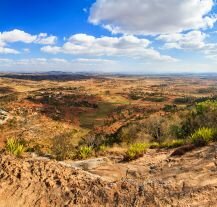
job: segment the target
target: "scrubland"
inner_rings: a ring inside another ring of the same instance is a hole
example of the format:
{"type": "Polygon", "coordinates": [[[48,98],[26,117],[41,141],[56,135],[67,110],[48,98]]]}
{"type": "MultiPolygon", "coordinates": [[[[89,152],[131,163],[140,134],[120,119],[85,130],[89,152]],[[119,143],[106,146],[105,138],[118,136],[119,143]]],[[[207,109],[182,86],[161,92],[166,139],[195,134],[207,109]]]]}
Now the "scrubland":
{"type": "MultiPolygon", "coordinates": [[[[95,169],[88,170],[90,174],[99,176],[107,182],[119,182],[124,179],[129,182],[128,178],[137,182],[146,182],[154,179],[172,183],[169,189],[175,191],[170,200],[160,202],[160,197],[149,201],[144,197],[138,200],[138,205],[134,205],[132,199],[130,206],[138,206],[145,204],[145,198],[148,206],[165,206],[174,204],[174,206],[185,206],[190,199],[179,194],[185,191],[185,186],[187,181],[190,186],[186,187],[193,193],[192,198],[195,202],[194,206],[198,206],[197,198],[209,198],[209,192],[214,191],[217,184],[217,163],[217,150],[215,146],[217,139],[217,77],[197,76],[154,76],[146,77],[120,76],[86,77],[71,79],[57,79],[41,78],[36,80],[23,77],[19,78],[9,76],[0,78],[0,139],[1,159],[5,162],[5,156],[27,162],[33,156],[47,159],[51,162],[63,161],[67,163],[96,158],[105,157],[112,162],[104,166],[100,166],[95,169]],[[201,178],[190,180],[188,176],[205,176],[203,186],[197,183],[201,178]],[[204,194],[196,194],[196,188],[204,189],[204,194]],[[179,185],[171,187],[174,183],[179,180],[179,185]],[[177,171],[177,177],[172,178],[177,171]],[[178,193],[181,199],[178,203],[178,193]],[[184,156],[186,160],[182,160],[184,156]]],[[[215,200],[208,199],[203,206],[215,206],[215,200]]],[[[118,183],[119,199],[123,201],[122,186],[118,183]]],[[[103,201],[90,201],[95,205],[101,205],[103,201]]],[[[160,193],[169,197],[169,193],[164,190],[160,193]]],[[[126,206],[121,202],[115,206],[126,206]]],[[[107,200],[116,198],[108,195],[107,200]]],[[[136,196],[135,188],[131,196],[136,196]]],[[[80,204],[85,206],[83,199],[80,204]]],[[[109,200],[107,206],[112,206],[109,200]]],[[[153,192],[153,186],[149,193],[153,192]]]]}

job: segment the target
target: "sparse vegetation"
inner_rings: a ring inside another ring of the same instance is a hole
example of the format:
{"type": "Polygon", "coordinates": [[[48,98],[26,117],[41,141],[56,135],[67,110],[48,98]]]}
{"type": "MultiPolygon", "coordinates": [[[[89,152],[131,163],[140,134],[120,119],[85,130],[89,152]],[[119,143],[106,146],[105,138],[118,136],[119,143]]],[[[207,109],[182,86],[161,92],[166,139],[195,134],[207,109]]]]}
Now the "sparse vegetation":
{"type": "Polygon", "coordinates": [[[196,131],[192,134],[190,139],[191,143],[192,143],[196,146],[198,146],[198,147],[207,145],[209,142],[213,140],[215,132],[214,131],[212,128],[208,128],[202,127],[204,128],[201,128],[196,131]]]}
{"type": "Polygon", "coordinates": [[[176,140],[172,139],[174,140],[169,140],[165,141],[159,145],[159,147],[164,148],[175,148],[183,145],[186,144],[186,140],[180,139],[174,139],[176,140]]]}
{"type": "MultiPolygon", "coordinates": [[[[123,146],[128,146],[128,159],[132,159],[142,155],[147,147],[154,148],[175,148],[190,142],[196,142],[201,139],[199,135],[204,128],[212,129],[216,135],[217,121],[217,104],[215,90],[215,80],[201,80],[199,85],[197,79],[193,80],[178,77],[170,78],[163,77],[159,78],[129,79],[124,77],[117,79],[93,79],[82,80],[82,85],[76,81],[71,81],[69,86],[67,82],[55,82],[55,86],[48,81],[40,88],[36,82],[21,80],[16,80],[13,85],[10,80],[4,81],[2,91],[0,89],[0,105],[2,110],[12,114],[5,124],[0,127],[3,136],[9,133],[20,139],[30,140],[30,144],[26,148],[28,152],[35,152],[40,155],[49,154],[58,160],[73,159],[85,159],[91,156],[95,156],[106,155],[114,145],[123,146]],[[17,133],[21,127],[24,133],[17,133]],[[145,148],[143,144],[134,144],[137,143],[147,143],[145,148]],[[83,83],[85,82],[88,88],[83,83]]],[[[213,135],[212,140],[217,140],[217,136],[213,135]]]]}
{"type": "Polygon", "coordinates": [[[7,139],[5,147],[7,152],[9,152],[9,153],[14,155],[18,157],[22,155],[25,151],[26,150],[24,144],[22,144],[19,140],[12,138],[8,138],[10,139],[7,139]]]}
{"type": "Polygon", "coordinates": [[[138,143],[130,145],[127,151],[125,156],[125,160],[133,160],[138,158],[144,155],[144,154],[149,146],[148,144],[144,143],[138,143]]]}
{"type": "Polygon", "coordinates": [[[90,146],[82,146],[80,147],[79,148],[79,149],[77,153],[77,157],[81,159],[85,159],[89,157],[93,154],[93,148],[90,146]]]}
{"type": "Polygon", "coordinates": [[[53,139],[52,148],[52,152],[58,161],[59,160],[73,159],[73,158],[75,155],[75,147],[72,143],[72,132],[66,132],[64,133],[63,133],[54,137],[53,139]]]}

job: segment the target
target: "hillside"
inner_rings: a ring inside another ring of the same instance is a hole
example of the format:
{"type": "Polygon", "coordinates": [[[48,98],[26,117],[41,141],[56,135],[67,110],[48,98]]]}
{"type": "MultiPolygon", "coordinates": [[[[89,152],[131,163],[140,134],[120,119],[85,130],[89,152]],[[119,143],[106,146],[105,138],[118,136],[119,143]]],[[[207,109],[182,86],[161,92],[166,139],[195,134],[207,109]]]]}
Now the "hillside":
{"type": "Polygon", "coordinates": [[[157,206],[197,207],[216,206],[217,199],[215,195],[217,192],[217,146],[212,144],[211,145],[188,152],[184,155],[180,157],[170,157],[173,150],[167,151],[163,150],[159,152],[155,150],[150,150],[141,158],[135,161],[127,163],[113,163],[104,165],[91,170],[91,172],[84,171],[78,168],[68,167],[58,162],[40,158],[34,158],[28,157],[20,159],[11,156],[0,154],[0,175],[1,179],[0,188],[0,206],[5,207],[33,207],[74,206],[144,206],[152,207],[157,206]]]}

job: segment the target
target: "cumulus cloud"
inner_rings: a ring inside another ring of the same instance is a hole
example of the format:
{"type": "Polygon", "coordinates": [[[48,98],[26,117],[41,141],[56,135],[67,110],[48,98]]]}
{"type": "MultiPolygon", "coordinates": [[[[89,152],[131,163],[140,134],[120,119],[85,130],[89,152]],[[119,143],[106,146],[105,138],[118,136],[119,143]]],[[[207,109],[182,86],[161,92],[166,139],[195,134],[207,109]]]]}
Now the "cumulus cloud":
{"type": "Polygon", "coordinates": [[[39,33],[41,34],[37,35],[37,37],[35,41],[33,42],[40,44],[48,45],[52,45],[56,43],[57,39],[57,37],[55,36],[48,36],[48,34],[46,33],[39,33]]]}
{"type": "Polygon", "coordinates": [[[157,40],[161,40],[165,42],[164,48],[171,49],[173,48],[178,49],[189,49],[191,50],[200,49],[204,48],[205,44],[205,39],[207,36],[206,34],[200,31],[193,31],[183,34],[184,33],[179,33],[163,35],[158,36],[157,40]]]}
{"type": "Polygon", "coordinates": [[[18,52],[17,50],[5,47],[1,47],[0,45],[0,54],[19,54],[19,50],[18,52]]]}
{"type": "Polygon", "coordinates": [[[0,32],[0,45],[4,45],[8,43],[20,42],[27,43],[31,43],[48,44],[55,44],[57,39],[57,37],[55,36],[48,36],[48,34],[46,33],[41,33],[37,35],[32,35],[23,31],[16,29],[15,29],[11,31],[0,32]]]}
{"type": "Polygon", "coordinates": [[[37,36],[36,35],[32,35],[20,30],[15,29],[11,31],[8,31],[0,33],[0,41],[6,44],[6,43],[21,42],[27,43],[31,43],[37,39],[37,36]]]}
{"type": "Polygon", "coordinates": [[[37,35],[32,35],[23,31],[16,29],[15,29],[11,31],[0,32],[0,54],[16,54],[20,53],[16,50],[6,47],[9,43],[21,42],[24,43],[28,44],[32,43],[48,45],[51,45],[56,43],[57,37],[52,35],[50,36],[46,33],[41,33],[37,35]]]}
{"type": "Polygon", "coordinates": [[[101,25],[105,28],[114,33],[141,34],[147,35],[148,34],[154,35],[157,34],[162,34],[175,33],[194,29],[192,30],[203,28],[211,28],[217,20],[215,16],[210,15],[209,13],[212,9],[214,5],[214,0],[133,0],[97,0],[92,6],[90,10],[89,22],[93,23],[95,25],[101,25]]]}
{"type": "Polygon", "coordinates": [[[161,35],[157,37],[157,40],[160,40],[165,42],[163,48],[169,49],[173,49],[186,50],[195,51],[199,52],[205,56],[203,57],[216,61],[217,57],[217,43],[211,43],[206,41],[206,38],[210,36],[200,31],[192,31],[184,34],[178,33],[165,35],[161,35]]]}
{"type": "Polygon", "coordinates": [[[130,35],[126,35],[121,37],[108,37],[106,36],[97,38],[86,34],[76,34],[71,36],[68,40],[64,45],[60,47],[56,46],[46,46],[41,48],[41,51],[54,54],[61,53],[76,55],[91,56],[125,56],[135,58],[142,58],[146,57],[155,59],[159,60],[172,61],[176,60],[170,56],[162,55],[157,51],[149,46],[150,45],[150,41],[144,38],[138,38],[134,36],[130,35]]]}

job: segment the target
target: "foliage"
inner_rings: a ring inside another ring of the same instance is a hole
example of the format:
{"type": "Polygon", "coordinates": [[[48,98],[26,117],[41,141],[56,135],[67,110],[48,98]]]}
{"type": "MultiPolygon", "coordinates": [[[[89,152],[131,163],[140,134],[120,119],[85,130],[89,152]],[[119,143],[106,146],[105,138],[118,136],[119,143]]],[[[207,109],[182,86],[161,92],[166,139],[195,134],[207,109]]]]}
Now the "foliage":
{"type": "Polygon", "coordinates": [[[202,127],[204,128],[201,128],[196,131],[192,134],[190,139],[191,143],[198,147],[207,145],[209,142],[213,140],[214,136],[214,130],[212,128],[208,128],[202,127]]]}
{"type": "Polygon", "coordinates": [[[174,103],[177,104],[190,104],[194,103],[195,99],[196,98],[192,97],[188,96],[189,97],[185,96],[187,97],[181,97],[174,99],[174,103]]]}
{"type": "Polygon", "coordinates": [[[151,115],[146,121],[146,126],[145,124],[146,132],[152,137],[153,141],[160,142],[162,142],[164,138],[166,133],[167,133],[166,126],[166,122],[164,118],[158,115],[151,115]]]}
{"type": "Polygon", "coordinates": [[[173,140],[168,140],[160,144],[160,147],[163,148],[174,148],[184,145],[186,142],[186,140],[180,139],[177,139],[173,140]]]}
{"type": "Polygon", "coordinates": [[[152,149],[159,148],[160,146],[161,145],[157,142],[152,142],[149,144],[149,148],[152,149]]]}
{"type": "Polygon", "coordinates": [[[135,124],[130,124],[124,127],[122,127],[118,133],[117,141],[121,142],[125,142],[125,143],[129,144],[135,141],[136,136],[140,131],[141,130],[140,127],[139,123],[135,124]]]}
{"type": "Polygon", "coordinates": [[[177,106],[175,104],[173,105],[165,105],[163,109],[165,112],[173,112],[177,110],[177,106]]]}
{"type": "Polygon", "coordinates": [[[107,147],[104,145],[100,145],[99,147],[99,151],[104,152],[106,151],[107,147]]]}
{"type": "Polygon", "coordinates": [[[149,145],[145,143],[138,143],[130,145],[126,153],[125,158],[127,160],[133,160],[138,158],[142,156],[143,156],[143,155],[148,147],[149,147],[149,145]]]}
{"type": "Polygon", "coordinates": [[[183,113],[182,121],[180,125],[181,126],[175,127],[173,128],[173,132],[176,132],[176,137],[179,138],[185,138],[192,134],[197,130],[204,127],[211,128],[217,128],[217,101],[212,100],[209,100],[202,102],[195,104],[195,106],[191,109],[193,110],[189,110],[185,113],[183,113]]]}
{"type": "Polygon", "coordinates": [[[19,157],[20,156],[24,153],[22,152],[25,152],[25,146],[18,140],[12,138],[8,138],[10,139],[7,139],[6,143],[6,147],[5,145],[7,151],[12,154],[19,157]]]}
{"type": "Polygon", "coordinates": [[[163,102],[167,100],[167,98],[166,97],[162,97],[158,96],[160,97],[146,97],[142,99],[145,101],[158,102],[163,102]]]}
{"type": "Polygon", "coordinates": [[[202,114],[206,113],[210,111],[215,112],[217,111],[217,101],[208,100],[200,103],[197,103],[195,109],[196,107],[196,113],[198,114],[202,114]]]}
{"type": "Polygon", "coordinates": [[[90,146],[81,146],[78,151],[78,157],[82,159],[85,159],[92,155],[93,151],[93,148],[90,146]]]}
{"type": "Polygon", "coordinates": [[[74,147],[72,143],[72,136],[73,136],[72,132],[66,132],[64,133],[63,133],[54,137],[53,139],[52,148],[52,152],[56,157],[57,160],[61,160],[70,159],[74,157],[74,153],[73,152],[75,151],[74,147]]]}

